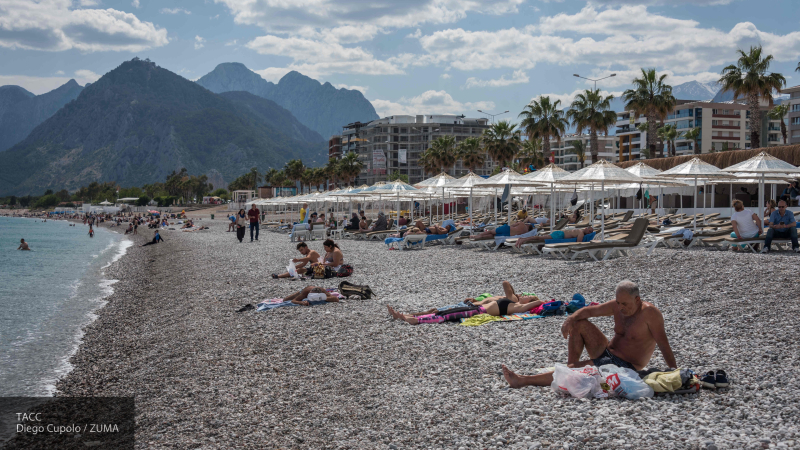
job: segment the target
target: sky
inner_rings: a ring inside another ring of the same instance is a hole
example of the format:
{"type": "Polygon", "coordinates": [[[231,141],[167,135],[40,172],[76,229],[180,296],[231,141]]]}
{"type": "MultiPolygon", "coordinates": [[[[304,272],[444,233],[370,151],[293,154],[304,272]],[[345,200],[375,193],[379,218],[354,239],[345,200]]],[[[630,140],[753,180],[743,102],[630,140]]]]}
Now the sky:
{"type": "Polygon", "coordinates": [[[546,94],[568,105],[577,93],[594,85],[572,74],[598,79],[615,72],[618,76],[597,82],[598,89],[619,96],[644,66],[668,74],[667,82],[674,85],[693,80],[708,82],[718,79],[721,68],[736,61],[736,50],[760,44],[775,58],[769,70],[785,74],[788,86],[800,85],[800,72],[795,72],[800,56],[800,9],[797,0],[407,0],[397,1],[323,0],[0,0],[0,85],[15,84],[41,95],[74,77],[83,86],[137,55],[194,81],[222,62],[240,62],[274,83],[291,69],[335,86],[358,89],[373,103],[379,115],[449,113],[480,117],[478,110],[509,113],[497,117],[514,120],[530,100],[546,94]]]}

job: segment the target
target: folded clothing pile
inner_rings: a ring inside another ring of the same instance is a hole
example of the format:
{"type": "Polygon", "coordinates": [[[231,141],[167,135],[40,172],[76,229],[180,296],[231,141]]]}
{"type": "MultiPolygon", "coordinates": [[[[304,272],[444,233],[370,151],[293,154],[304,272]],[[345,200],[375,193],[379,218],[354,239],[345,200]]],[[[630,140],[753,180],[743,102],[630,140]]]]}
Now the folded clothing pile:
{"type": "Polygon", "coordinates": [[[637,372],[643,381],[653,389],[656,394],[678,394],[695,393],[699,391],[701,384],[697,375],[690,369],[678,369],[670,371],[665,371],[657,369],[648,369],[637,372]]]}

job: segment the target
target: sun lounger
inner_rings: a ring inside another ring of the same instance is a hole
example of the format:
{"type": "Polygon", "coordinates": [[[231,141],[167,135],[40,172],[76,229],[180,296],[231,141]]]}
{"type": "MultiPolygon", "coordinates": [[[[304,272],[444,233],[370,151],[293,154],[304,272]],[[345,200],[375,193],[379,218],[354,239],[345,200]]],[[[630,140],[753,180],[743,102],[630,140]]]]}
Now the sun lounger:
{"type": "Polygon", "coordinates": [[[386,238],[384,242],[390,250],[393,247],[402,250],[414,248],[422,248],[424,247],[427,236],[423,234],[407,234],[402,238],[386,238]]]}
{"type": "MultiPolygon", "coordinates": [[[[541,249],[545,246],[548,246],[557,250],[562,249],[567,249],[569,246],[558,247],[559,244],[564,244],[577,243],[577,238],[570,238],[566,239],[548,239],[542,242],[522,244],[518,250],[526,253],[542,255],[541,249]]],[[[597,236],[597,232],[593,232],[588,234],[584,235],[582,243],[587,243],[592,241],[597,236]]],[[[552,252],[560,255],[558,256],[562,256],[559,251],[552,252]]],[[[518,247],[512,247],[512,250],[516,248],[518,247]]]]}
{"type": "Polygon", "coordinates": [[[585,255],[590,257],[596,261],[601,261],[600,257],[602,254],[602,260],[606,260],[616,254],[625,254],[636,248],[640,247],[642,239],[644,236],[648,223],[647,219],[640,218],[635,220],[633,226],[627,236],[619,240],[608,240],[605,242],[593,242],[582,244],[576,244],[575,247],[570,249],[571,259],[576,259],[580,256],[585,255]]]}

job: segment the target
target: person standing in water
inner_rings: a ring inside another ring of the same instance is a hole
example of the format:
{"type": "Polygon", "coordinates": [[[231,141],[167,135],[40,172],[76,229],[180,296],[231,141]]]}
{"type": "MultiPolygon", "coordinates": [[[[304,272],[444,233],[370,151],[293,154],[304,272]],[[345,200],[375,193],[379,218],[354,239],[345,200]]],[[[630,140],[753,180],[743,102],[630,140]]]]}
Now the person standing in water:
{"type": "Polygon", "coordinates": [[[29,245],[28,245],[23,238],[22,240],[21,238],[20,245],[17,250],[25,250],[30,251],[29,245]]]}

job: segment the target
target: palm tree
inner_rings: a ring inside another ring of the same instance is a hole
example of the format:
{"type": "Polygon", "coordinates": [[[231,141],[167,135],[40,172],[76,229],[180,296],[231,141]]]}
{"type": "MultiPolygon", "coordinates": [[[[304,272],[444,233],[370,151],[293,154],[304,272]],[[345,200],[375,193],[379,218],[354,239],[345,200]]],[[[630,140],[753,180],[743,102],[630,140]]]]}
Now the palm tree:
{"type": "Polygon", "coordinates": [[[508,121],[500,121],[483,131],[482,138],[485,148],[490,157],[502,167],[508,164],[517,154],[521,145],[520,130],[516,130],[516,124],[512,124],[508,121]]]}
{"type": "Polygon", "coordinates": [[[518,153],[518,157],[521,163],[525,166],[532,165],[538,169],[544,166],[544,158],[541,151],[541,141],[537,139],[529,140],[522,141],[522,145],[518,153]]]}
{"type": "Polygon", "coordinates": [[[482,167],[485,161],[484,152],[481,148],[481,143],[479,139],[474,137],[470,137],[462,141],[457,148],[457,153],[458,157],[462,162],[462,166],[466,167],[473,173],[477,167],[482,167]]]}
{"type": "MultiPolygon", "coordinates": [[[[573,147],[572,153],[576,155],[578,160],[580,163],[580,167],[584,169],[584,165],[586,157],[586,147],[584,142],[580,140],[574,140],[571,144],[573,147]]],[[[591,162],[597,162],[594,158],[591,162]]]]}
{"type": "Polygon", "coordinates": [[[677,126],[673,124],[665,125],[666,130],[664,136],[668,144],[668,150],[669,148],[672,156],[676,156],[676,150],[675,141],[679,134],[677,130],[677,126]]]}
{"type": "MultiPolygon", "coordinates": [[[[287,162],[284,167],[283,171],[287,178],[292,181],[296,183],[300,181],[303,174],[305,170],[305,167],[300,159],[294,159],[287,162]]],[[[302,194],[302,183],[300,187],[300,191],[302,194]]]]}
{"type": "Polygon", "coordinates": [[[340,175],[346,179],[348,184],[355,180],[357,178],[364,166],[363,162],[358,159],[357,153],[353,152],[349,152],[339,161],[340,171],[340,175]]]}
{"type": "Polygon", "coordinates": [[[552,103],[548,96],[542,96],[538,100],[534,100],[529,104],[525,108],[518,116],[523,118],[520,127],[524,129],[529,139],[541,139],[543,152],[546,158],[550,153],[550,141],[551,137],[556,139],[557,143],[560,143],[561,136],[565,133],[569,122],[564,117],[564,113],[559,107],[561,103],[559,99],[552,103]]]}
{"type": "Polygon", "coordinates": [[[300,178],[301,188],[301,193],[305,192],[303,187],[308,186],[309,194],[311,191],[311,187],[315,180],[315,176],[314,169],[310,168],[305,168],[304,172],[302,173],[300,178]]]}
{"type": "Polygon", "coordinates": [[[258,183],[262,180],[262,176],[258,173],[257,167],[252,167],[250,170],[249,175],[253,186],[253,190],[257,192],[257,187],[258,183]]]}
{"type": "Polygon", "coordinates": [[[435,173],[440,168],[438,156],[436,149],[430,148],[421,153],[419,157],[418,164],[426,175],[430,173],[435,173]]]}
{"type": "Polygon", "coordinates": [[[762,46],[750,47],[749,52],[737,50],[740,55],[736,65],[730,65],[722,69],[721,76],[719,82],[722,91],[732,91],[735,99],[741,96],[745,97],[749,107],[750,140],[751,148],[756,149],[760,147],[761,121],[760,100],[767,100],[771,107],[773,103],[772,94],[773,90],[780,92],[781,88],[787,83],[784,76],[778,73],[766,73],[773,58],[771,54],[762,57],[762,46]]]}
{"type": "Polygon", "coordinates": [[[280,172],[277,169],[271,168],[269,170],[264,173],[263,178],[264,182],[268,183],[273,186],[274,186],[274,180],[280,172]]]}
{"type": "Polygon", "coordinates": [[[337,180],[341,174],[340,171],[340,165],[338,159],[333,158],[329,160],[324,169],[326,177],[330,184],[335,191],[336,188],[337,180]]]}
{"type": "Polygon", "coordinates": [[[456,144],[454,136],[445,135],[438,138],[431,142],[430,149],[434,150],[439,167],[443,173],[446,167],[448,168],[452,166],[454,167],[457,160],[456,149],[456,144]]]}
{"type": "Polygon", "coordinates": [[[789,103],[783,103],[775,107],[768,113],[768,117],[773,120],[780,120],[780,127],[784,145],[786,145],[787,141],[787,132],[786,125],[784,119],[789,111],[789,103]]]}
{"type": "MultiPolygon", "coordinates": [[[[657,124],[656,120],[664,116],[676,102],[672,92],[672,87],[664,82],[668,75],[664,74],[659,77],[654,69],[641,69],[642,74],[641,78],[635,78],[632,82],[634,89],[628,89],[623,93],[622,98],[626,102],[625,109],[634,111],[636,116],[643,115],[647,118],[648,127],[647,134],[647,145],[650,155],[654,154],[656,150],[657,124]]],[[[663,158],[663,149],[658,156],[663,158]]]]}
{"type": "Polygon", "coordinates": [[[693,128],[682,133],[681,138],[693,141],[693,154],[701,154],[701,149],[699,144],[699,140],[702,134],[700,127],[696,128],[693,128]]]}
{"type": "MultiPolygon", "coordinates": [[[[636,124],[636,128],[640,133],[640,137],[642,133],[647,133],[649,129],[649,122],[644,122],[642,123],[636,124]]],[[[645,148],[641,147],[641,138],[640,140],[640,154],[645,154],[645,159],[650,159],[651,155],[649,148],[645,148]]],[[[632,148],[632,143],[629,147],[629,151],[628,160],[632,159],[631,158],[632,148]]]]}
{"type": "Polygon", "coordinates": [[[590,152],[593,163],[597,161],[599,151],[598,130],[608,135],[608,128],[615,125],[617,120],[617,116],[615,112],[611,110],[610,102],[614,99],[613,95],[605,96],[601,95],[600,90],[585,90],[585,92],[577,95],[566,115],[567,117],[577,129],[579,133],[585,130],[589,130],[590,140],[590,152]]]}

